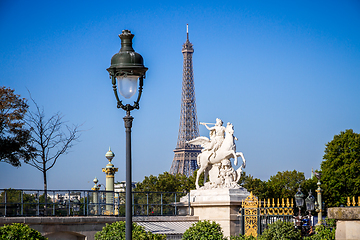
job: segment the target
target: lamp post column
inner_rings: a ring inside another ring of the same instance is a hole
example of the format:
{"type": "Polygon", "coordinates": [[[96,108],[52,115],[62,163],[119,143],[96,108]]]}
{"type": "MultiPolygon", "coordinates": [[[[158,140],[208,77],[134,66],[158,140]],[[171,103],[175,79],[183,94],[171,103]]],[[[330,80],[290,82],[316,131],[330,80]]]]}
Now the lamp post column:
{"type": "Polygon", "coordinates": [[[95,177],[94,181],[93,179],[94,184],[95,184],[93,188],[90,189],[94,191],[92,195],[92,202],[94,205],[93,209],[94,213],[94,215],[98,215],[99,214],[98,199],[98,192],[100,189],[100,187],[96,184],[98,183],[98,179],[95,177]]]}
{"type": "Polygon", "coordinates": [[[132,240],[132,190],[131,143],[131,132],[133,117],[130,116],[130,110],[139,109],[139,103],[143,87],[143,79],[145,78],[145,74],[148,69],[144,66],[142,57],[140,54],[135,52],[132,46],[132,40],[134,36],[129,30],[123,30],[119,36],[121,40],[121,50],[111,58],[111,65],[107,70],[109,73],[113,87],[114,94],[117,101],[117,108],[120,108],[126,111],[127,115],[123,118],[124,120],[126,135],[126,197],[125,210],[126,220],[125,229],[126,240],[132,240]],[[133,105],[123,103],[118,94],[117,91],[126,99],[130,99],[136,92],[139,92],[137,98],[133,105]],[[138,83],[138,91],[136,89],[136,83],[138,83]]]}
{"type": "Polygon", "coordinates": [[[108,215],[113,215],[114,213],[114,180],[115,174],[118,170],[118,168],[115,168],[113,164],[111,162],[115,155],[111,150],[109,147],[109,151],[108,151],[105,156],[109,161],[109,163],[105,166],[107,167],[102,169],[102,171],[106,173],[106,192],[107,190],[106,197],[106,210],[105,214],[108,215]]]}
{"type": "Polygon", "coordinates": [[[316,210],[318,213],[318,221],[317,225],[321,225],[322,223],[322,198],[321,194],[322,190],[320,186],[321,186],[321,184],[320,179],[317,183],[318,187],[316,191],[317,193],[317,198],[318,208],[316,210]]]}
{"type": "Polygon", "coordinates": [[[130,111],[127,111],[127,115],[123,118],[124,120],[126,135],[126,203],[125,201],[126,207],[125,211],[126,221],[126,229],[125,234],[126,240],[131,240],[132,238],[132,173],[131,168],[132,170],[131,161],[131,131],[133,118],[134,117],[130,116],[130,111]]]}

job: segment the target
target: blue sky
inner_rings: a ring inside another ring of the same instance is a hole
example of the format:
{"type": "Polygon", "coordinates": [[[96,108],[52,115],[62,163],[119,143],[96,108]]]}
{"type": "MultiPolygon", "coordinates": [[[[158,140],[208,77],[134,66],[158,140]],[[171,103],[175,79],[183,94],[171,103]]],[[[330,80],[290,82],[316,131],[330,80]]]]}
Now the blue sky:
{"type": "MultiPolygon", "coordinates": [[[[124,111],[118,110],[106,68],[110,67],[110,58],[121,49],[119,35],[123,29],[129,29],[135,34],[133,48],[143,56],[148,71],[139,110],[131,112],[134,119],[132,132],[133,180],[138,181],[151,174],[156,175],[170,169],[177,140],[180,110],[183,59],[181,49],[186,39],[186,24],[189,23],[190,41],[195,45],[193,58],[198,120],[205,122],[214,122],[217,117],[234,124],[238,150],[243,152],[247,160],[246,172],[265,181],[279,171],[294,170],[305,172],[306,177],[310,177],[311,168],[319,169],[326,143],[332,140],[333,136],[349,128],[360,133],[360,1],[135,1],[13,1],[1,0],[0,5],[0,84],[12,88],[23,97],[28,98],[27,88],[39,105],[43,106],[48,117],[59,111],[63,113],[70,124],[84,124],[81,140],[68,154],[61,157],[55,167],[48,172],[48,189],[91,189],[95,175],[101,183],[105,183],[105,174],[100,171],[107,163],[105,155],[110,145],[116,155],[112,163],[119,168],[115,181],[125,180],[125,133],[123,121],[124,111]]],[[[20,168],[15,168],[5,163],[0,163],[0,188],[42,189],[42,174],[35,168],[25,165],[20,168]]],[[[200,134],[208,137],[208,131],[200,125],[200,134]]]]}

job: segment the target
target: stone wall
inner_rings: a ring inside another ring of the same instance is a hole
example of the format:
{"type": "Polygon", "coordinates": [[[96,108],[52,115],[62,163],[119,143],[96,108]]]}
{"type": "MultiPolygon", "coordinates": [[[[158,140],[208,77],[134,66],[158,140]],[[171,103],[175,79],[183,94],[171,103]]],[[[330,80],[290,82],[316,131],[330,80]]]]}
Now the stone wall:
{"type": "MultiPolygon", "coordinates": [[[[44,236],[51,240],[69,239],[70,240],[94,240],[95,233],[102,230],[106,223],[112,223],[118,221],[125,221],[125,217],[101,216],[93,216],[89,217],[8,217],[0,218],[0,225],[16,223],[23,223],[40,232],[44,236]]],[[[133,222],[151,222],[156,223],[161,226],[161,222],[168,222],[189,223],[197,222],[199,218],[192,216],[154,216],[152,217],[133,217],[133,222]]]]}

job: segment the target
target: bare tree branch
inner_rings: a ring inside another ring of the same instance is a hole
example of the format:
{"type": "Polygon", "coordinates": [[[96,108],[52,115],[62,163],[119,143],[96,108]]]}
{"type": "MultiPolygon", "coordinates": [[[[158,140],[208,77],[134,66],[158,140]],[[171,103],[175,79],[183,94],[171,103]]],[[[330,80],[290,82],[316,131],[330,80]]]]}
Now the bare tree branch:
{"type": "Polygon", "coordinates": [[[26,123],[31,130],[31,140],[32,144],[36,149],[35,157],[27,164],[34,167],[43,173],[44,181],[44,190],[47,191],[47,177],[46,175],[47,171],[53,167],[61,155],[66,154],[70,148],[74,146],[74,142],[79,140],[81,130],[80,129],[81,125],[68,126],[63,120],[63,115],[58,112],[51,116],[50,118],[46,119],[44,109],[39,107],[29,92],[31,101],[35,104],[35,111],[28,113],[26,123]]]}

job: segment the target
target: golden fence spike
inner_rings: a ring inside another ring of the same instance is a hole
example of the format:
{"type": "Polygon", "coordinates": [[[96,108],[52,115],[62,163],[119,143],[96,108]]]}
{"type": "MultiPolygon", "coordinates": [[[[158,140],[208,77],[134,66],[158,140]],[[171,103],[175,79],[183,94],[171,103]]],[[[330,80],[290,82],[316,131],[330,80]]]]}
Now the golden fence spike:
{"type": "Polygon", "coordinates": [[[272,207],[275,207],[274,197],[273,199],[272,197],[272,207]]]}
{"type": "Polygon", "coordinates": [[[293,208],[293,198],[291,198],[291,208],[293,208]]]}
{"type": "Polygon", "coordinates": [[[284,198],[282,198],[282,207],[285,207],[284,198]]]}
{"type": "Polygon", "coordinates": [[[270,207],[270,199],[268,199],[268,203],[267,206],[270,207]]]}
{"type": "Polygon", "coordinates": [[[350,201],[350,197],[347,197],[347,206],[349,207],[351,205],[350,201]]]}
{"type": "Polygon", "coordinates": [[[360,206],[360,196],[358,196],[358,206],[360,206]]]}
{"type": "Polygon", "coordinates": [[[289,199],[290,198],[287,198],[286,205],[286,207],[289,207],[290,206],[289,199]]]}
{"type": "Polygon", "coordinates": [[[355,197],[356,196],[353,196],[353,200],[352,205],[355,206],[356,206],[355,197]]]}
{"type": "Polygon", "coordinates": [[[277,207],[280,207],[279,200],[279,198],[277,198],[277,207]]]}

